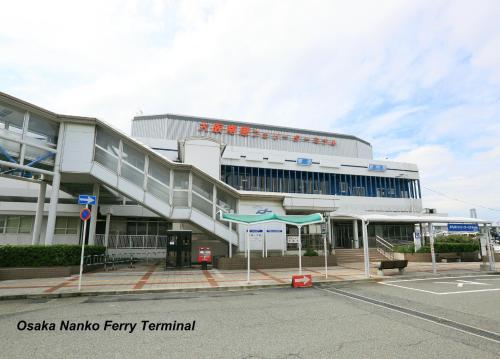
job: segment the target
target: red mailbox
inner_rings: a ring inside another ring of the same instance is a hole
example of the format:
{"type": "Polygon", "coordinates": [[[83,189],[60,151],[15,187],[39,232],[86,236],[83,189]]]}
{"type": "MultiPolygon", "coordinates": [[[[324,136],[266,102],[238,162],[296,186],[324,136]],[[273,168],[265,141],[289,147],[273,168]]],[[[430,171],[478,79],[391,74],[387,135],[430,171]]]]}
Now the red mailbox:
{"type": "Polygon", "coordinates": [[[197,262],[202,264],[202,268],[205,269],[207,268],[207,264],[212,262],[212,256],[211,249],[208,247],[199,247],[198,252],[198,258],[197,262]]]}
{"type": "Polygon", "coordinates": [[[312,276],[310,275],[293,275],[292,278],[292,287],[296,288],[299,287],[312,287],[312,276]]]}

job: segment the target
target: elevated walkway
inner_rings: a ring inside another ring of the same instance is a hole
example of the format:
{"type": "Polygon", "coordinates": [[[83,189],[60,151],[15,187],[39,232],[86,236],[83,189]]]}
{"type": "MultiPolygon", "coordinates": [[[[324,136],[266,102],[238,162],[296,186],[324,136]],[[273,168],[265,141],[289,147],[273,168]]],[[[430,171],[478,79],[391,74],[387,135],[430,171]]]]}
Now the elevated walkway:
{"type": "MultiPolygon", "coordinates": [[[[97,119],[59,115],[36,107],[4,94],[0,93],[0,104],[2,116],[0,120],[0,173],[53,185],[47,229],[46,244],[50,244],[53,236],[57,209],[59,188],[75,196],[81,193],[99,195],[99,185],[104,185],[106,189],[100,191],[124,197],[148,209],[163,218],[178,222],[188,222],[233,245],[238,245],[238,236],[233,225],[217,220],[217,211],[237,212],[239,193],[221,181],[190,165],[173,162],[158,154],[148,147],[97,119]]],[[[45,197],[45,185],[41,185],[40,198],[45,197]]]]}

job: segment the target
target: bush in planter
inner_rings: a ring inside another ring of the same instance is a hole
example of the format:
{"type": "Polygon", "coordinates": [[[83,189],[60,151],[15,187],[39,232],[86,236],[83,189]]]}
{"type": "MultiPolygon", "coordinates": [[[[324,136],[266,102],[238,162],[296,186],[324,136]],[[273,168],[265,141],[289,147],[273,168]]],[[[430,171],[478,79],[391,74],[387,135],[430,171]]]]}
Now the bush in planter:
{"type": "MultiPolygon", "coordinates": [[[[436,242],[434,245],[435,253],[459,253],[474,252],[479,250],[479,243],[456,243],[436,242]]],[[[422,246],[416,253],[430,253],[430,246],[422,246]]]]}
{"type": "Polygon", "coordinates": [[[479,249],[479,244],[474,242],[464,243],[439,242],[436,242],[434,246],[437,253],[454,253],[471,252],[478,251],[479,249]]]}
{"type": "MultiPolygon", "coordinates": [[[[5,246],[0,246],[0,267],[30,267],[53,266],[64,266],[79,265],[80,261],[81,245],[53,245],[49,246],[37,245],[31,245],[15,246],[7,245],[5,246]]],[[[89,245],[85,247],[85,255],[99,255],[105,253],[105,247],[89,245]]]]}
{"type": "Polygon", "coordinates": [[[311,248],[307,248],[304,254],[304,256],[318,256],[318,253],[314,250],[311,248]]]}
{"type": "Polygon", "coordinates": [[[454,235],[450,235],[444,236],[442,235],[436,236],[435,240],[436,244],[437,242],[446,243],[474,243],[478,241],[474,238],[467,235],[452,234],[454,235]]]}
{"type": "Polygon", "coordinates": [[[399,253],[413,253],[415,252],[415,248],[413,244],[410,244],[406,245],[394,246],[394,252],[399,253]]]}

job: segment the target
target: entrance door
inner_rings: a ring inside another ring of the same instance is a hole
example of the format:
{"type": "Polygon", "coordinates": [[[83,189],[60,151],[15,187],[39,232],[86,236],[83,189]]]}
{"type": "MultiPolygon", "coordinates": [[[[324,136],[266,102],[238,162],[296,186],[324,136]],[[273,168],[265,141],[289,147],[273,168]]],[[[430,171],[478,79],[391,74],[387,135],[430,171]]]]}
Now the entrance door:
{"type": "Polygon", "coordinates": [[[167,231],[166,268],[187,268],[191,267],[191,249],[192,231],[167,231]]]}
{"type": "Polygon", "coordinates": [[[345,223],[339,222],[335,222],[334,229],[335,227],[335,248],[353,248],[353,229],[352,222],[345,223]]]}

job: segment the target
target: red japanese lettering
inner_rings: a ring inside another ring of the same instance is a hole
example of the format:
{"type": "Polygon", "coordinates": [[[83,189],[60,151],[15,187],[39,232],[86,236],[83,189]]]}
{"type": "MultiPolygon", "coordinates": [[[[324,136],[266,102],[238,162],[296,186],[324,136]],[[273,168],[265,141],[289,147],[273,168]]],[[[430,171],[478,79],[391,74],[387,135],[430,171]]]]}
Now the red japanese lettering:
{"type": "Polygon", "coordinates": [[[212,133],[221,133],[223,129],[224,126],[222,124],[218,123],[214,123],[212,126],[212,133]]]}
{"type": "Polygon", "coordinates": [[[237,130],[237,126],[235,125],[228,125],[226,130],[228,134],[232,135],[236,134],[237,130]]]}
{"type": "Polygon", "coordinates": [[[198,128],[199,131],[203,131],[207,132],[208,130],[208,123],[205,122],[201,122],[199,126],[199,130],[198,128]]]}
{"type": "Polygon", "coordinates": [[[240,127],[240,132],[238,133],[242,136],[248,136],[250,131],[250,128],[248,127],[240,127]]]}

